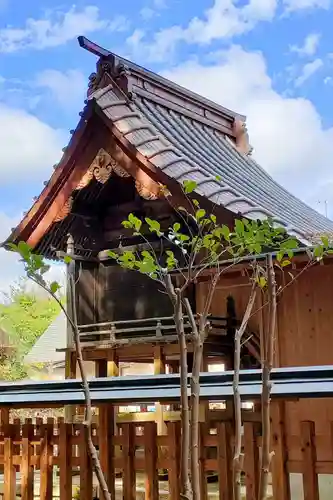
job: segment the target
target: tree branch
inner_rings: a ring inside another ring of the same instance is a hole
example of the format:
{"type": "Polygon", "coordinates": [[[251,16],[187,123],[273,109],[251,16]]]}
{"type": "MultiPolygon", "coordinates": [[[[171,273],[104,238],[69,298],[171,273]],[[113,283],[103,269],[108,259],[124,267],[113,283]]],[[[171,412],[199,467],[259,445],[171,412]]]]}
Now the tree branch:
{"type": "Polygon", "coordinates": [[[242,430],[241,407],[241,398],[239,388],[241,354],[241,341],[247,327],[256,297],[256,283],[253,282],[251,291],[247,306],[240,328],[236,331],[235,338],[234,365],[234,375],[233,386],[234,398],[235,420],[235,444],[233,464],[233,496],[234,500],[241,500],[241,474],[243,467],[244,456],[242,452],[242,430]]]}
{"type": "Polygon", "coordinates": [[[270,406],[271,384],[270,378],[273,365],[274,357],[276,323],[277,303],[276,296],[277,298],[276,281],[272,256],[270,253],[267,258],[268,292],[270,307],[268,335],[266,339],[266,351],[264,357],[262,371],[262,394],[261,398],[262,414],[262,450],[260,464],[259,500],[267,500],[268,479],[271,461],[274,453],[270,451],[271,432],[270,429],[270,406]]]}

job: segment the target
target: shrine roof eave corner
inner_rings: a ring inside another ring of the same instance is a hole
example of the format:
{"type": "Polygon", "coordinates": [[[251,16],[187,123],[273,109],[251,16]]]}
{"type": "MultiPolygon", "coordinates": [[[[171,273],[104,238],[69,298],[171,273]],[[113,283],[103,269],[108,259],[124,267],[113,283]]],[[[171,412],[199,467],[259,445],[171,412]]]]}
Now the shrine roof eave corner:
{"type": "Polygon", "coordinates": [[[71,137],[68,145],[63,148],[63,154],[59,162],[53,166],[54,170],[50,178],[44,182],[44,188],[40,194],[34,198],[34,202],[29,210],[23,214],[23,217],[17,226],[11,229],[11,233],[0,245],[7,250],[10,250],[9,244],[13,243],[17,244],[20,241],[25,241],[29,243],[29,239],[34,229],[40,222],[49,209],[56,196],[59,196],[59,191],[63,187],[70,170],[72,160],[85,139],[86,133],[91,121],[94,111],[94,102],[89,101],[80,113],[80,119],[75,130],[71,131],[71,137]]]}

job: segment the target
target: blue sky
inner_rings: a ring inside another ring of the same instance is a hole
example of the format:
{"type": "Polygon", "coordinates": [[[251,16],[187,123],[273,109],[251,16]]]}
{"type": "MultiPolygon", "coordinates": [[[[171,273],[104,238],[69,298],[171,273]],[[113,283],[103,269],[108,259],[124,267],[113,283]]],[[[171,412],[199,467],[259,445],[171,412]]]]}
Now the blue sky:
{"type": "MultiPolygon", "coordinates": [[[[275,178],[322,213],[327,199],[328,213],[333,216],[333,185],[331,162],[333,151],[333,39],[330,33],[333,20],[333,0],[124,0],[120,2],[105,0],[80,0],[75,3],[52,0],[0,0],[0,237],[4,238],[41,190],[43,181],[48,178],[68,139],[68,131],[76,126],[85,95],[88,76],[95,69],[96,57],[79,48],[76,37],[83,35],[112,50],[203,94],[224,105],[247,115],[250,139],[254,147],[254,156],[275,178]]],[[[1,252],[0,271],[8,259],[1,252]]],[[[8,270],[4,281],[12,280],[8,270]]]]}

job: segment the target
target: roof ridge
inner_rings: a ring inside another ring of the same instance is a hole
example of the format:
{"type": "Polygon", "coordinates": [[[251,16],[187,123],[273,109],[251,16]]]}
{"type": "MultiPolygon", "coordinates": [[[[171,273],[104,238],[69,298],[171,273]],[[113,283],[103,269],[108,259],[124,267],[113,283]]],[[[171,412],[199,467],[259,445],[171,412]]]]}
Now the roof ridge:
{"type": "Polygon", "coordinates": [[[130,83],[128,91],[130,93],[140,92],[140,88],[144,91],[149,92],[149,84],[159,87],[165,92],[173,93],[194,105],[202,106],[211,112],[232,120],[238,119],[245,122],[246,118],[243,114],[233,111],[221,105],[166,78],[153,71],[147,69],[140,65],[102,47],[83,36],[79,36],[78,40],[81,47],[98,56],[102,59],[111,61],[112,73],[112,77],[122,77],[127,73],[127,80],[131,75],[135,77],[130,83]],[[140,87],[138,84],[141,77],[146,84],[140,87]]]}

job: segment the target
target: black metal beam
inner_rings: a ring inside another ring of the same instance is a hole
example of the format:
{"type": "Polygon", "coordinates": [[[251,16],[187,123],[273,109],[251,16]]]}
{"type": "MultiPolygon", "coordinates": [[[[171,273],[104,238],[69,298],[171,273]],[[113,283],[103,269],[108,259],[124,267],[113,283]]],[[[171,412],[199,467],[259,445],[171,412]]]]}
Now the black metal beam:
{"type": "MultiPolygon", "coordinates": [[[[123,403],[127,402],[138,403],[145,403],[159,401],[172,401],[179,400],[180,395],[179,380],[179,374],[170,375],[105,378],[90,380],[90,389],[93,404],[104,402],[112,402],[123,403]]],[[[77,404],[84,404],[84,396],[81,382],[77,380],[26,382],[0,384],[0,406],[15,406],[26,407],[39,405],[45,407],[54,405],[77,404]]],[[[317,367],[285,368],[274,369],[272,373],[272,398],[296,399],[303,398],[322,398],[333,397],[333,366],[317,367]]],[[[224,400],[233,398],[233,371],[217,373],[202,373],[200,379],[202,399],[215,400],[224,400]]],[[[240,377],[240,392],[243,400],[257,399],[261,393],[261,370],[242,370],[240,377]]]]}

